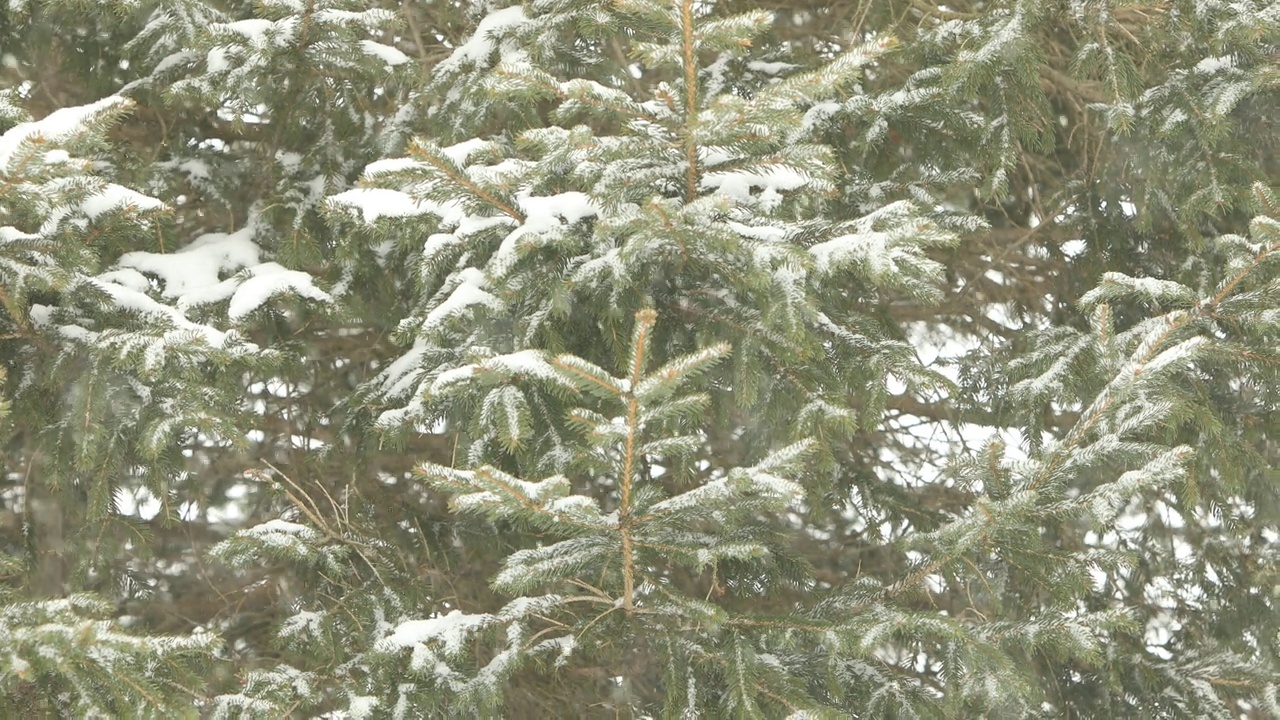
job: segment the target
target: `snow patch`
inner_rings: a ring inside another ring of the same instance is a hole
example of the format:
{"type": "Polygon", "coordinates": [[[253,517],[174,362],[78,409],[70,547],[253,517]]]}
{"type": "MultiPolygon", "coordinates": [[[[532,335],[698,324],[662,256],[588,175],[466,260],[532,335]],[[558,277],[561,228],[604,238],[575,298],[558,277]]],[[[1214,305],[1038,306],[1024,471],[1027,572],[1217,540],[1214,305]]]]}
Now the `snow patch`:
{"type": "Polygon", "coordinates": [[[438,642],[442,644],[447,655],[453,655],[460,651],[473,632],[483,628],[494,620],[494,616],[487,614],[466,614],[456,609],[445,615],[423,620],[408,621],[398,625],[392,634],[377,643],[378,648],[384,651],[400,648],[407,648],[430,642],[438,642]]]}
{"type": "Polygon", "coordinates": [[[79,135],[87,133],[92,119],[110,108],[129,102],[124,98],[119,96],[111,96],[87,105],[60,109],[37,121],[21,123],[15,126],[0,136],[0,172],[9,173],[9,164],[24,142],[35,141],[42,138],[45,142],[66,142],[79,135]]]}
{"type": "Polygon", "coordinates": [[[525,24],[529,20],[520,5],[510,7],[492,12],[480,21],[472,37],[453,52],[450,57],[441,62],[438,67],[442,70],[455,70],[465,63],[478,64],[485,63],[497,47],[495,36],[525,24]]]}
{"type": "Polygon", "coordinates": [[[92,221],[104,214],[116,210],[130,211],[129,210],[141,211],[163,209],[166,205],[161,201],[117,184],[108,184],[102,190],[86,199],[81,205],[81,209],[92,221]]]}
{"type": "Polygon", "coordinates": [[[407,157],[389,158],[376,161],[366,166],[364,172],[364,178],[370,178],[382,174],[387,174],[428,167],[425,163],[407,157]]]}
{"type": "Polygon", "coordinates": [[[209,26],[211,33],[236,35],[246,40],[248,44],[256,50],[262,50],[272,47],[282,48],[287,46],[294,38],[299,20],[295,15],[276,21],[259,18],[252,18],[226,23],[215,23],[209,26]]]}
{"type": "Polygon", "coordinates": [[[158,302],[143,292],[116,283],[94,278],[87,280],[110,297],[115,307],[124,311],[167,320],[180,330],[192,331],[199,335],[212,347],[223,347],[227,339],[226,334],[211,327],[191,322],[180,310],[168,305],[158,302]]]}
{"type": "Polygon", "coordinates": [[[440,326],[450,318],[459,314],[473,306],[480,305],[499,312],[504,306],[496,297],[484,290],[485,280],[483,272],[475,268],[468,268],[457,274],[459,282],[446,300],[429,312],[423,323],[422,330],[426,332],[440,326]]]}
{"type": "MultiPolygon", "coordinates": [[[[170,308],[177,317],[186,320],[181,310],[230,299],[228,314],[231,320],[238,320],[253,312],[272,297],[283,292],[292,292],[302,297],[322,302],[332,302],[331,295],[315,287],[313,278],[308,273],[288,269],[274,262],[260,263],[260,248],[252,241],[256,226],[252,223],[231,234],[216,233],[203,235],[188,245],[172,253],[129,252],[119,258],[108,279],[140,292],[144,289],[137,277],[126,272],[142,273],[159,278],[162,296],[176,299],[176,309],[170,308]]],[[[197,325],[193,327],[210,330],[204,326],[197,325]]],[[[155,303],[155,307],[170,307],[155,303]]]]}
{"type": "Polygon", "coordinates": [[[172,253],[167,254],[136,251],[124,254],[117,261],[117,267],[130,268],[158,277],[164,286],[163,296],[179,298],[220,283],[220,274],[232,272],[260,263],[260,249],[252,239],[256,231],[255,226],[251,224],[231,234],[217,233],[203,235],[188,245],[172,253]]]}
{"type": "Polygon", "coordinates": [[[1194,69],[1195,72],[1201,74],[1213,74],[1225,69],[1229,69],[1235,67],[1235,60],[1230,56],[1223,56],[1219,57],[1207,57],[1198,62],[1194,69]]]}
{"type": "Polygon", "coordinates": [[[228,48],[224,46],[221,46],[210,49],[206,56],[206,72],[211,73],[215,73],[225,71],[231,67],[227,57],[228,48]]]}
{"type": "Polygon", "coordinates": [[[425,214],[431,211],[430,205],[414,199],[407,194],[396,190],[373,188],[356,188],[334,195],[327,200],[331,207],[342,206],[352,208],[359,211],[365,223],[371,224],[383,217],[405,217],[425,214]]]}
{"type": "Polygon", "coordinates": [[[493,144],[489,141],[477,138],[473,138],[442,149],[442,151],[451,161],[460,166],[465,165],[470,157],[476,152],[490,147],[493,144]]]}
{"type": "Polygon", "coordinates": [[[389,66],[397,66],[406,63],[410,60],[409,56],[394,47],[373,41],[369,40],[361,40],[361,49],[366,54],[381,60],[389,66]]]}
{"type": "Polygon", "coordinates": [[[312,276],[304,272],[288,269],[274,262],[268,262],[249,269],[250,277],[238,286],[231,299],[227,314],[231,320],[238,320],[258,309],[275,295],[285,292],[292,292],[302,297],[323,302],[333,302],[328,294],[314,286],[312,276]]]}
{"type": "Polygon", "coordinates": [[[784,62],[749,61],[747,64],[748,69],[764,74],[771,75],[777,75],[799,66],[795,64],[784,62]]]}
{"type": "Polygon", "coordinates": [[[531,196],[524,194],[518,196],[517,201],[525,218],[523,223],[506,237],[491,260],[491,266],[496,274],[500,275],[514,263],[519,242],[528,236],[540,237],[557,232],[565,225],[571,225],[586,218],[596,216],[600,210],[600,206],[585,193],[574,191],[550,196],[531,196]]]}
{"type": "Polygon", "coordinates": [[[774,166],[757,170],[745,170],[714,172],[708,172],[701,180],[700,184],[703,189],[710,190],[729,196],[741,202],[758,204],[767,212],[775,208],[782,200],[781,192],[794,190],[804,186],[809,179],[789,166],[774,166]],[[760,188],[760,195],[752,197],[752,188],[760,188]]]}

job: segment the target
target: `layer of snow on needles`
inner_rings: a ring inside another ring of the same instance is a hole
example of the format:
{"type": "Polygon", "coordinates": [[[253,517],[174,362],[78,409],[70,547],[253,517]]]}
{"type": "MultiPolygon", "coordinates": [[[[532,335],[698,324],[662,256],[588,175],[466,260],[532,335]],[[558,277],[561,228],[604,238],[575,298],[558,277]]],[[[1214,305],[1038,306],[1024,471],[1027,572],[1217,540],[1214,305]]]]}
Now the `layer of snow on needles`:
{"type": "Polygon", "coordinates": [[[709,172],[700,180],[702,188],[716,191],[743,202],[752,202],[752,187],[761,188],[760,202],[768,206],[776,205],[781,199],[780,192],[795,190],[806,184],[807,178],[793,169],[785,166],[778,166],[754,171],[746,170],[715,172],[709,172]]]}
{"type": "Polygon", "coordinates": [[[476,152],[490,147],[493,143],[490,141],[478,138],[474,138],[446,147],[442,148],[442,151],[451,161],[460,166],[465,165],[472,155],[476,152]]]}
{"type": "Polygon", "coordinates": [[[1235,67],[1234,59],[1230,56],[1222,56],[1220,57],[1207,57],[1198,62],[1194,69],[1198,74],[1213,74],[1222,70],[1235,67]]]}
{"type": "Polygon", "coordinates": [[[554,231],[565,225],[571,225],[586,218],[598,215],[601,207],[587,195],[576,190],[551,196],[533,196],[522,194],[517,196],[517,201],[525,218],[523,224],[514,230],[505,238],[491,261],[494,268],[500,273],[514,261],[520,240],[528,236],[540,236],[554,231]]]}
{"type": "Polygon", "coordinates": [[[227,59],[227,52],[228,48],[225,46],[218,46],[209,50],[206,59],[206,73],[213,73],[222,72],[230,69],[230,64],[227,59]]]}
{"type": "Polygon", "coordinates": [[[554,366],[548,362],[548,357],[543,351],[527,349],[513,353],[496,356],[487,360],[483,363],[485,367],[500,370],[510,375],[523,375],[549,381],[562,381],[562,378],[554,366]]]}
{"type": "Polygon", "coordinates": [[[119,185],[109,183],[103,190],[91,196],[84,201],[81,206],[82,211],[91,219],[95,219],[104,214],[121,208],[137,210],[151,210],[165,208],[164,202],[119,185]]]}
{"type": "Polygon", "coordinates": [[[751,61],[747,63],[748,69],[764,74],[771,75],[778,75],[792,69],[797,67],[796,64],[784,62],[775,62],[751,61]]]}
{"type": "Polygon", "coordinates": [[[375,709],[379,704],[379,699],[374,696],[358,696],[352,695],[349,702],[348,715],[354,720],[363,720],[373,715],[375,709]]]}
{"type": "Polygon", "coordinates": [[[8,173],[8,165],[24,141],[42,138],[48,142],[65,142],[86,131],[90,120],[96,115],[111,107],[127,102],[124,98],[117,96],[111,96],[87,105],[60,109],[38,121],[22,123],[15,126],[0,136],[0,171],[8,173]]]}
{"type": "Polygon", "coordinates": [[[430,212],[433,205],[415,199],[403,192],[395,190],[378,188],[355,188],[332,196],[328,201],[331,206],[347,207],[359,211],[364,222],[371,224],[383,217],[404,217],[420,215],[430,212]]]}
{"type": "Polygon", "coordinates": [[[460,650],[472,632],[483,627],[494,620],[494,616],[487,614],[466,614],[456,609],[445,615],[423,620],[415,620],[401,623],[392,634],[378,643],[381,649],[386,650],[411,647],[418,644],[436,641],[443,643],[446,654],[454,654],[460,650]]]}
{"type": "Polygon", "coordinates": [[[226,334],[205,325],[193,323],[177,309],[156,301],[141,291],[132,287],[128,277],[117,273],[117,277],[108,280],[103,278],[96,279],[93,283],[110,297],[114,306],[125,311],[137,313],[141,315],[168,319],[177,329],[193,331],[202,336],[207,343],[214,347],[222,347],[226,341],[226,334]]]}
{"type": "Polygon", "coordinates": [[[825,271],[853,260],[860,260],[872,265],[879,272],[896,268],[890,257],[891,253],[889,246],[891,236],[888,232],[874,231],[868,231],[859,233],[843,235],[826,242],[820,243],[810,247],[809,251],[814,257],[820,270],[825,271]]]}
{"type": "Polygon", "coordinates": [[[364,53],[370,56],[380,59],[389,66],[397,66],[407,62],[411,59],[405,54],[396,48],[384,44],[369,40],[361,40],[361,47],[364,53]]]}
{"type": "Polygon", "coordinates": [[[529,20],[520,5],[517,5],[492,12],[480,21],[473,36],[453,52],[450,57],[439,64],[441,70],[455,69],[464,62],[481,63],[488,59],[496,47],[493,36],[507,29],[521,25],[529,20]]]}
{"type": "Polygon", "coordinates": [[[474,305],[481,305],[497,310],[503,308],[502,304],[496,297],[484,290],[485,280],[483,272],[475,268],[468,268],[458,273],[459,283],[445,301],[428,313],[423,325],[424,330],[436,327],[451,317],[474,305]]]}
{"type": "Polygon", "coordinates": [[[526,216],[526,225],[547,226],[559,225],[559,218],[563,218],[566,223],[572,224],[586,218],[596,216],[599,212],[600,208],[590,197],[580,192],[573,191],[544,197],[524,195],[518,198],[519,205],[526,216]]]}
{"type": "Polygon", "coordinates": [[[264,544],[283,549],[301,550],[305,542],[316,539],[319,535],[317,531],[309,527],[280,519],[274,519],[240,532],[243,536],[250,536],[264,544]]]}
{"type": "Polygon", "coordinates": [[[331,302],[331,296],[313,285],[313,278],[307,273],[288,269],[274,262],[260,263],[260,248],[253,242],[254,226],[250,225],[230,234],[216,233],[203,235],[185,247],[169,254],[134,251],[121,256],[114,272],[122,279],[120,271],[129,269],[156,276],[163,285],[162,295],[176,299],[178,310],[230,299],[228,314],[231,320],[240,319],[256,310],[272,297],[283,292],[292,292],[302,297],[322,302],[331,302]],[[243,271],[224,280],[220,276],[243,271]]]}
{"type": "Polygon", "coordinates": [[[236,320],[242,318],[260,307],[277,294],[289,291],[303,297],[323,302],[331,302],[331,296],[314,286],[312,277],[308,274],[300,271],[290,270],[274,262],[269,262],[253,267],[248,271],[251,276],[238,286],[231,299],[228,311],[229,319],[236,320]]]}
{"type": "Polygon", "coordinates": [[[188,245],[172,253],[166,254],[138,251],[127,253],[119,258],[117,266],[135,269],[158,277],[164,286],[163,293],[166,297],[180,298],[198,295],[200,291],[220,284],[220,275],[258,264],[260,260],[260,249],[253,241],[254,226],[247,226],[231,234],[217,233],[203,235],[188,245]]]}
{"type": "Polygon", "coordinates": [[[288,17],[277,21],[258,18],[252,18],[226,23],[215,23],[210,26],[210,31],[215,34],[233,34],[242,37],[253,47],[260,50],[272,46],[285,47],[293,40],[299,20],[297,17],[288,17]]]}
{"type": "Polygon", "coordinates": [[[379,175],[422,169],[428,167],[424,162],[407,157],[400,157],[396,158],[387,158],[375,161],[366,166],[363,174],[365,178],[373,178],[379,175]]]}

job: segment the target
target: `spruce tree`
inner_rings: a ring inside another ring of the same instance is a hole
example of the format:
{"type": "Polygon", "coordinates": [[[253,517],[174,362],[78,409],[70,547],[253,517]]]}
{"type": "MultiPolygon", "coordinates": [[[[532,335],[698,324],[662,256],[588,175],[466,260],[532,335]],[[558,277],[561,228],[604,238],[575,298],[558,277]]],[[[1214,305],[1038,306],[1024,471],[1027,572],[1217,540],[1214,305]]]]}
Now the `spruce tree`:
{"type": "Polygon", "coordinates": [[[524,3],[409,3],[344,0],[129,1],[12,3],[0,22],[6,50],[0,103],[0,420],[5,486],[0,709],[11,715],[281,717],[1256,717],[1278,715],[1277,446],[1280,205],[1275,198],[1277,10],[1264,2],[747,3],[736,0],[536,0],[524,3]]]}

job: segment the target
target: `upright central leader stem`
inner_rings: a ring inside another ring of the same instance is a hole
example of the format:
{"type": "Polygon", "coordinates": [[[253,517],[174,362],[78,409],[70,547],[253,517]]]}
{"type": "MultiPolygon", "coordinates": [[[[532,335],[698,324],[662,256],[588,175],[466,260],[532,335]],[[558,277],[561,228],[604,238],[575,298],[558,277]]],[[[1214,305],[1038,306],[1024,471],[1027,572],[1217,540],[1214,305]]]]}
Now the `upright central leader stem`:
{"type": "Polygon", "coordinates": [[[686,110],[684,147],[686,156],[685,201],[690,202],[696,198],[698,185],[698,151],[694,132],[697,118],[697,68],[694,38],[693,0],[683,0],[681,7],[682,41],[685,87],[686,110]]]}
{"type": "Polygon", "coordinates": [[[638,429],[638,401],[633,395],[627,398],[627,432],[624,463],[620,492],[619,528],[621,537],[624,591],[623,600],[623,608],[629,615],[634,609],[634,592],[635,584],[634,551],[632,535],[631,494],[635,464],[636,436],[638,429]]]}
{"type": "Polygon", "coordinates": [[[635,558],[633,536],[634,518],[632,514],[632,491],[636,476],[639,428],[639,400],[635,394],[645,368],[649,335],[656,320],[656,315],[651,309],[637,313],[636,318],[637,324],[632,351],[629,385],[623,398],[626,406],[626,435],[619,491],[620,495],[619,520],[618,527],[621,541],[623,582],[624,586],[622,607],[629,616],[635,610],[635,558]]]}

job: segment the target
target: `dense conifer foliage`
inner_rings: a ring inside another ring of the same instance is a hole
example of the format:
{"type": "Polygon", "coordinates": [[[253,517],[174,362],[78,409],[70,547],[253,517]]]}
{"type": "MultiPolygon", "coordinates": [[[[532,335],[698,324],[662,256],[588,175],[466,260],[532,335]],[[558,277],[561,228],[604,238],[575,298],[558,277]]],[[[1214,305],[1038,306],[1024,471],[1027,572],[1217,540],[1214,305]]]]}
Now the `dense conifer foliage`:
{"type": "Polygon", "coordinates": [[[5,717],[893,717],[1280,717],[1280,206],[1276,192],[1280,10],[1264,0],[991,0],[987,1],[505,0],[12,0],[0,13],[0,708],[5,717]]]}

